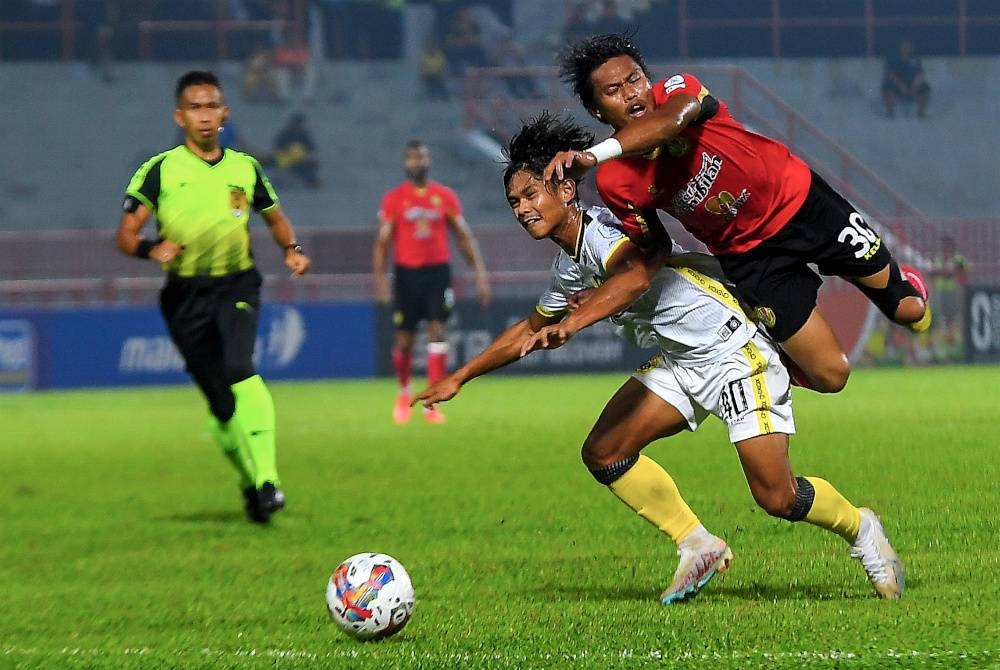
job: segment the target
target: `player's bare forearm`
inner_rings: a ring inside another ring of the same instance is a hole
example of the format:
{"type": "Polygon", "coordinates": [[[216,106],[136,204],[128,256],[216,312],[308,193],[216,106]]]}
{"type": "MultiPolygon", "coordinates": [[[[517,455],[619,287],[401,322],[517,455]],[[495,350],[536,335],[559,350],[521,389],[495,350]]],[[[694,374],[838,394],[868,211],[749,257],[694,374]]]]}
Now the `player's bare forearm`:
{"type": "Polygon", "coordinates": [[[664,144],[681,132],[687,125],[697,118],[701,110],[701,103],[691,95],[680,94],[672,97],[663,105],[648,112],[643,116],[616,131],[612,136],[620,143],[624,155],[645,153],[664,144]]]}
{"type": "Polygon", "coordinates": [[[526,319],[513,325],[495,338],[493,342],[480,353],[452,374],[462,384],[506,365],[520,358],[521,343],[533,333],[530,319],[526,319]]]}

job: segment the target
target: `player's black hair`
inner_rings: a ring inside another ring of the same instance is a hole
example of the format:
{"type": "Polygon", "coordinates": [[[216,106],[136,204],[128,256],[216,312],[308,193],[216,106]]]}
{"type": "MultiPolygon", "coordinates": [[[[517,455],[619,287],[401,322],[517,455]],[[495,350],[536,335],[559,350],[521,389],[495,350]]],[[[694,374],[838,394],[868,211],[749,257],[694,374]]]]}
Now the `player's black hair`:
{"type": "Polygon", "coordinates": [[[633,33],[616,33],[592,36],[578,41],[569,46],[559,57],[558,61],[561,80],[572,88],[574,93],[588,110],[593,109],[595,97],[591,80],[592,73],[610,59],[620,56],[630,56],[649,78],[650,74],[642,55],[633,42],[633,33]]]}
{"type": "Polygon", "coordinates": [[[175,91],[175,97],[178,101],[186,89],[192,86],[201,85],[210,85],[222,90],[221,82],[213,72],[209,71],[192,70],[185,73],[177,80],[175,91]]]}
{"type": "Polygon", "coordinates": [[[423,141],[418,139],[410,139],[406,144],[404,148],[404,152],[414,149],[419,149],[426,148],[427,144],[423,141]]]}
{"type": "Polygon", "coordinates": [[[570,150],[582,151],[593,145],[595,135],[569,118],[558,117],[546,111],[524,126],[513,136],[503,151],[507,164],[503,177],[504,186],[506,190],[513,175],[520,170],[525,170],[541,178],[548,163],[559,151],[570,150]]]}

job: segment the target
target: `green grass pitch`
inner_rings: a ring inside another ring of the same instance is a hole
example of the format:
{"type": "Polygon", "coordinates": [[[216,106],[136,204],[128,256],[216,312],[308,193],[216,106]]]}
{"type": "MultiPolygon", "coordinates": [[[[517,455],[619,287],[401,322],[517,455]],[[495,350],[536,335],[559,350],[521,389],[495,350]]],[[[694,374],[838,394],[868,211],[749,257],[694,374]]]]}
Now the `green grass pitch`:
{"type": "Polygon", "coordinates": [[[876,508],[908,569],[908,591],[901,602],[879,602],[841,539],[812,527],[773,520],[754,506],[720,421],[711,420],[700,431],[659,442],[645,451],[668,469],[706,526],[729,540],[737,558],[730,570],[688,603],[663,608],[657,598],[676,566],[673,545],[594,482],[579,461],[578,448],[605,401],[626,376],[499,377],[476,380],[446,406],[448,424],[395,426],[389,418],[395,389],[391,380],[272,384],[279,417],[279,463],[290,506],[267,528],[245,522],[234,476],[207,434],[204,404],[193,387],[0,396],[3,508],[0,514],[0,668],[277,668],[984,667],[1000,667],[999,368],[856,370],[846,391],[833,397],[796,390],[795,471],[826,477],[855,503],[876,508]],[[341,634],[327,617],[323,594],[330,571],[345,557],[361,551],[383,551],[400,559],[412,575],[417,596],[415,615],[403,633],[382,643],[358,643],[341,634]]]}

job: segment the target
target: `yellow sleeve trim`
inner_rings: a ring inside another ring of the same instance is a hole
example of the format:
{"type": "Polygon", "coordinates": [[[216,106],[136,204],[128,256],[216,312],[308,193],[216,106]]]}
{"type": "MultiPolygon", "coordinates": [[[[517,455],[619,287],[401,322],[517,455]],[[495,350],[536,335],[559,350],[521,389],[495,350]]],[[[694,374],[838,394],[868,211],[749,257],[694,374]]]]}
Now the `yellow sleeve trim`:
{"type": "Polygon", "coordinates": [[[706,87],[702,86],[697,96],[696,96],[698,101],[701,102],[703,101],[705,97],[711,95],[706,87]]]}
{"type": "Polygon", "coordinates": [[[564,314],[569,310],[562,310],[555,312],[547,309],[540,304],[536,304],[535,310],[544,317],[549,318],[554,318],[564,314]]]}
{"type": "Polygon", "coordinates": [[[137,191],[126,191],[126,195],[136,198],[138,200],[153,212],[156,212],[156,207],[141,193],[137,191]]]}
{"type": "Polygon", "coordinates": [[[602,260],[605,271],[608,271],[609,263],[614,256],[624,243],[630,242],[628,238],[624,236],[616,242],[611,248],[602,260]]]}

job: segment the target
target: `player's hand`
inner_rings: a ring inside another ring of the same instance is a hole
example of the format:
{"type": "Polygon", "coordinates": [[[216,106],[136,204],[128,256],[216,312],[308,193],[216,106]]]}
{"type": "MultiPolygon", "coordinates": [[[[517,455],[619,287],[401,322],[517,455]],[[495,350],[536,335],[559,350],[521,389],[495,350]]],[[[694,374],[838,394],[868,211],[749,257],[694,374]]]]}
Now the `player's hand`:
{"type": "Polygon", "coordinates": [[[579,179],[590,169],[598,164],[597,158],[591,152],[581,151],[563,151],[556,154],[554,158],[550,160],[543,173],[544,181],[560,181],[567,178],[579,179]]]}
{"type": "Polygon", "coordinates": [[[149,258],[159,263],[168,263],[174,260],[182,254],[184,247],[170,240],[163,240],[153,247],[150,251],[149,258]]]}
{"type": "Polygon", "coordinates": [[[523,344],[519,355],[523,357],[535,350],[542,349],[554,349],[560,347],[566,343],[569,339],[575,335],[577,331],[569,326],[564,321],[556,324],[545,326],[527,338],[523,344]]]}
{"type": "Polygon", "coordinates": [[[298,251],[290,250],[286,253],[285,260],[285,264],[292,272],[293,277],[301,276],[308,272],[311,266],[311,261],[309,257],[298,251]]]}
{"type": "Polygon", "coordinates": [[[426,388],[414,396],[411,402],[411,407],[419,403],[428,408],[439,402],[443,402],[451,399],[458,393],[461,387],[461,383],[452,375],[451,375],[426,388]]]}
{"type": "Polygon", "coordinates": [[[596,290],[597,289],[589,288],[577,292],[570,295],[568,301],[568,310],[571,312],[578,309],[590,299],[596,290]]]}
{"type": "Polygon", "coordinates": [[[385,276],[376,276],[374,289],[376,302],[383,305],[389,305],[391,297],[389,284],[385,276]]]}

